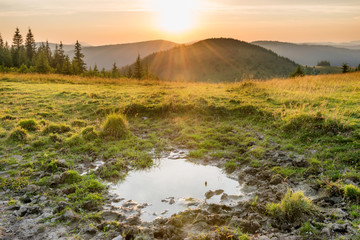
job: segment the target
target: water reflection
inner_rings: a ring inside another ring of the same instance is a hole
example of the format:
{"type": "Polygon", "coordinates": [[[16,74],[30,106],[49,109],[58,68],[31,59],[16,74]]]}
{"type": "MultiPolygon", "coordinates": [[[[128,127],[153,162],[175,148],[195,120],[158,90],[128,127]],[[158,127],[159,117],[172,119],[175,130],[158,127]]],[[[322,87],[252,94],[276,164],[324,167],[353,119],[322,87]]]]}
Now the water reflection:
{"type": "MultiPolygon", "coordinates": [[[[212,166],[197,165],[193,163],[186,161],[183,154],[171,153],[169,156],[159,159],[155,167],[148,170],[138,171],[131,172],[124,181],[112,185],[110,191],[125,199],[124,201],[112,204],[118,207],[122,206],[125,201],[132,200],[138,203],[146,203],[150,205],[142,209],[141,218],[144,221],[151,221],[160,216],[168,217],[177,212],[184,210],[189,207],[195,207],[200,202],[205,201],[205,193],[211,190],[213,191],[221,189],[228,195],[240,195],[240,187],[238,182],[227,177],[219,168],[212,166]]],[[[220,202],[221,194],[210,197],[206,202],[216,203],[220,202]]]]}

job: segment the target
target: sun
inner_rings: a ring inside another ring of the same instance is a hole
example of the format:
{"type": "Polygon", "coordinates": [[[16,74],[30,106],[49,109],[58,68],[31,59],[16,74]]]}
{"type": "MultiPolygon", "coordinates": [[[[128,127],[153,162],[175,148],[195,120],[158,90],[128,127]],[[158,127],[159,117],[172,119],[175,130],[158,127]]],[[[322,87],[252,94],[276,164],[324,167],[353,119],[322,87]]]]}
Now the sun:
{"type": "Polygon", "coordinates": [[[196,0],[157,0],[155,4],[154,9],[158,14],[159,27],[163,30],[172,33],[180,33],[188,30],[192,28],[195,24],[195,13],[198,8],[198,4],[196,0]]]}

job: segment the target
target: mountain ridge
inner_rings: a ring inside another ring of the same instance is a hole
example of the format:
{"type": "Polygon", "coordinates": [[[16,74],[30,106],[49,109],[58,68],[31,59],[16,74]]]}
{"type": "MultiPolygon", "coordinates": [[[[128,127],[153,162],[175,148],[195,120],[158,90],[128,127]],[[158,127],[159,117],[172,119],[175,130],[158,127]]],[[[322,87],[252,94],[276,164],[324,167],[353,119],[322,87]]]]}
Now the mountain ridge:
{"type": "MultiPolygon", "coordinates": [[[[164,80],[183,81],[220,82],[230,82],[238,80],[253,78],[260,79],[266,79],[274,77],[286,77],[295,70],[297,64],[289,59],[279,56],[273,52],[261,47],[239,40],[228,38],[212,38],[199,41],[190,45],[181,45],[165,51],[154,53],[142,59],[143,63],[147,65],[150,72],[164,80]]],[[[133,68],[135,66],[129,65],[133,68]]]]}
{"type": "Polygon", "coordinates": [[[298,44],[286,42],[274,41],[254,41],[253,44],[263,47],[272,51],[280,55],[288,58],[303,65],[316,66],[319,61],[328,61],[334,66],[340,66],[344,63],[348,63],[352,66],[358,66],[360,63],[360,50],[353,50],[344,48],[325,45],[298,44]]]}

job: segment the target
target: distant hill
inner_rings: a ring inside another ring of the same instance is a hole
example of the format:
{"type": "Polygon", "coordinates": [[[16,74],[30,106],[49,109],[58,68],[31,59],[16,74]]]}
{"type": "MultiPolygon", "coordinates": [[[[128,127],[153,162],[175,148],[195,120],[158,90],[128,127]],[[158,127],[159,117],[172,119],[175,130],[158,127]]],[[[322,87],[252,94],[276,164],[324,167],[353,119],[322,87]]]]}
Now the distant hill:
{"type": "Polygon", "coordinates": [[[347,63],[352,66],[358,66],[360,63],[360,50],[353,50],[342,48],[335,47],[331,46],[313,45],[305,44],[296,44],[283,42],[269,41],[257,41],[251,43],[265,48],[271,50],[280,55],[288,58],[303,65],[315,66],[320,61],[325,60],[330,62],[334,66],[340,66],[344,63],[347,63]]]}
{"type": "MultiPolygon", "coordinates": [[[[72,44],[63,44],[63,49],[65,52],[74,51],[74,45],[76,44],[70,45],[72,44]]],[[[59,43],[49,43],[49,46],[52,51],[54,51],[56,47],[56,45],[59,45],[59,43]]],[[[37,42],[36,45],[37,49],[41,44],[45,44],[45,42],[37,42]]]]}
{"type": "Polygon", "coordinates": [[[191,45],[182,45],[169,50],[155,53],[150,55],[143,59],[143,65],[148,64],[150,72],[164,80],[178,80],[191,81],[214,82],[229,82],[248,78],[265,79],[276,77],[286,77],[295,70],[297,65],[291,60],[281,57],[274,53],[261,47],[237,40],[233,39],[209,39],[197,42],[191,45]]]}
{"type": "MultiPolygon", "coordinates": [[[[92,67],[96,64],[99,69],[103,68],[107,69],[111,69],[115,61],[118,67],[121,67],[133,63],[138,55],[139,54],[144,57],[152,53],[160,51],[167,50],[174,47],[178,45],[177,43],[161,40],[155,40],[153,41],[149,41],[133,43],[110,45],[101,46],[83,47],[82,51],[85,56],[84,59],[87,65],[87,67],[91,66],[92,67]]],[[[72,58],[74,54],[73,50],[65,52],[72,58]]]]}
{"type": "Polygon", "coordinates": [[[360,41],[352,41],[350,42],[343,42],[339,43],[329,42],[319,42],[305,43],[303,44],[310,45],[324,45],[336,47],[341,48],[351,49],[356,50],[360,50],[360,41]]]}

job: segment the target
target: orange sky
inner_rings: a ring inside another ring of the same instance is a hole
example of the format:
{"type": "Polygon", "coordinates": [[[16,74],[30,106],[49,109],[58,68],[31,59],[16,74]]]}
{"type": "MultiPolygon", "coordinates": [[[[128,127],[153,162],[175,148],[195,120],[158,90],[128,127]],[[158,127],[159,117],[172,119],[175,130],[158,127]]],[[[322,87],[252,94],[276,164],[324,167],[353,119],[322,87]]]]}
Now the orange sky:
{"type": "Polygon", "coordinates": [[[290,0],[222,0],[174,0],[170,1],[158,0],[135,0],[131,1],[117,0],[105,0],[101,1],[91,0],[17,0],[1,0],[0,5],[0,33],[4,39],[10,41],[16,26],[25,35],[28,27],[31,27],[37,41],[41,41],[73,43],[77,40],[94,45],[99,45],[140,41],[156,39],[163,39],[178,42],[189,42],[211,37],[231,37],[246,41],[265,40],[272,40],[296,42],[338,42],[360,40],[360,0],[330,0],[319,3],[309,0],[296,1],[290,0]]]}

